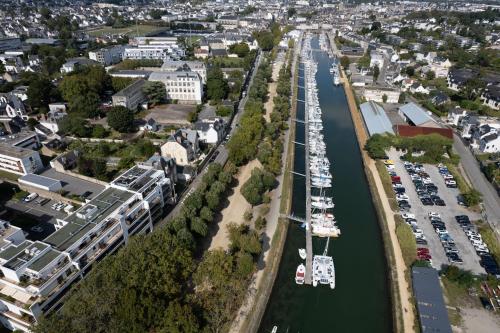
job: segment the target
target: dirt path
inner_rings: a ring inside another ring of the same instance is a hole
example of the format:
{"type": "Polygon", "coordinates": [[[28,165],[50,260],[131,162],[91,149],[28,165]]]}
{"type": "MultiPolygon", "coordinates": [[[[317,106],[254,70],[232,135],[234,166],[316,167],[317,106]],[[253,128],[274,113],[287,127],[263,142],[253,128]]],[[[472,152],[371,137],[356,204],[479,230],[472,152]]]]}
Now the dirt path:
{"type": "Polygon", "coordinates": [[[264,105],[266,113],[264,115],[266,122],[270,122],[270,115],[272,111],[274,106],[274,102],[273,100],[276,95],[276,89],[280,71],[284,61],[284,53],[280,53],[277,57],[273,65],[272,74],[272,80],[274,81],[268,84],[268,99],[264,105]]]}
{"type": "MultiPolygon", "coordinates": [[[[390,267],[396,274],[395,278],[399,292],[400,300],[401,312],[403,319],[403,328],[404,332],[413,332],[413,328],[415,316],[410,300],[412,296],[409,291],[410,289],[405,277],[405,273],[406,267],[403,258],[401,249],[395,231],[396,224],[394,218],[394,213],[391,209],[387,195],[385,194],[381,179],[374,162],[362,148],[362,153],[365,164],[372,174],[374,179],[378,195],[382,204],[387,223],[391,245],[394,255],[395,267],[390,267]]],[[[363,148],[368,138],[360,113],[357,109],[355,98],[345,75],[342,70],[342,76],[341,80],[345,86],[345,91],[360,146],[363,148]]]]}
{"type": "Polygon", "coordinates": [[[212,239],[209,250],[219,247],[227,250],[229,243],[227,236],[227,225],[232,222],[234,222],[238,224],[245,223],[243,216],[244,212],[252,208],[251,206],[242,195],[240,191],[241,186],[250,178],[252,170],[256,167],[261,167],[260,162],[256,159],[244,166],[240,168],[237,178],[238,184],[234,189],[233,194],[228,198],[229,204],[226,208],[222,210],[222,220],[218,223],[219,228],[218,232],[212,239]]]}
{"type": "Polygon", "coordinates": [[[265,120],[269,123],[270,121],[270,116],[274,107],[274,98],[276,95],[276,88],[277,84],[276,82],[272,82],[268,84],[268,89],[269,93],[268,94],[268,99],[264,105],[265,111],[266,111],[264,115],[265,120]]]}

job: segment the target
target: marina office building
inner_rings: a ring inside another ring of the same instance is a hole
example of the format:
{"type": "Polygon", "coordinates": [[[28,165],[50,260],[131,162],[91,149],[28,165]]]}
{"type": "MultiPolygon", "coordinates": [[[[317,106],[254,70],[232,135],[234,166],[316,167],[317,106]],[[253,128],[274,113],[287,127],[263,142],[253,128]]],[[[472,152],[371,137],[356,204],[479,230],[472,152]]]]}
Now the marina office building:
{"type": "Polygon", "coordinates": [[[9,329],[28,332],[31,325],[35,324],[42,314],[50,313],[60,305],[71,284],[80,280],[89,272],[94,262],[98,261],[128,242],[131,235],[152,232],[153,222],[161,217],[163,207],[173,199],[173,184],[163,171],[147,165],[136,165],[110,183],[101,193],[65,218],[57,219],[56,231],[41,241],[32,241],[25,238],[21,230],[4,222],[0,223],[0,267],[1,271],[0,282],[0,322],[9,329]]]}

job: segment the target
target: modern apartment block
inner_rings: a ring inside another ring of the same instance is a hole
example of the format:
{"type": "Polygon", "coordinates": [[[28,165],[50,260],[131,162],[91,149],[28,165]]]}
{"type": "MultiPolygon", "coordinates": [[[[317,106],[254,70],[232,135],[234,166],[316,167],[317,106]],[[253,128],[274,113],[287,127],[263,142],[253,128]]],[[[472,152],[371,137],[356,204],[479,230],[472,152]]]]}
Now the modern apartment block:
{"type": "Polygon", "coordinates": [[[177,60],[185,55],[183,49],[176,45],[140,45],[137,47],[126,47],[124,50],[123,59],[134,59],[138,60],[145,59],[168,60],[177,60]]]}
{"type": "Polygon", "coordinates": [[[18,228],[4,224],[0,224],[0,322],[9,329],[16,329],[28,332],[31,325],[35,324],[42,314],[47,314],[59,307],[71,285],[80,280],[89,272],[94,262],[98,261],[117,250],[121,245],[126,244],[131,235],[152,232],[153,223],[161,217],[163,207],[173,199],[173,185],[163,170],[143,165],[136,165],[110,183],[101,193],[65,218],[57,219],[56,231],[40,242],[25,239],[23,233],[19,234],[18,228]]]}
{"type": "Polygon", "coordinates": [[[115,64],[121,61],[124,53],[125,47],[120,45],[113,46],[104,48],[94,51],[89,51],[88,55],[90,59],[98,62],[104,66],[107,66],[115,64]]]}
{"type": "Polygon", "coordinates": [[[201,76],[195,72],[181,71],[170,72],[163,71],[159,72],[152,72],[149,78],[149,81],[158,81],[163,82],[166,88],[167,98],[171,100],[176,100],[182,103],[194,103],[199,104],[202,102],[203,92],[203,85],[201,76]]]}
{"type": "Polygon", "coordinates": [[[2,170],[20,175],[25,175],[29,173],[36,173],[44,168],[38,151],[32,149],[38,149],[41,145],[38,137],[36,133],[31,131],[24,131],[11,135],[0,137],[0,170],[2,170]]]}

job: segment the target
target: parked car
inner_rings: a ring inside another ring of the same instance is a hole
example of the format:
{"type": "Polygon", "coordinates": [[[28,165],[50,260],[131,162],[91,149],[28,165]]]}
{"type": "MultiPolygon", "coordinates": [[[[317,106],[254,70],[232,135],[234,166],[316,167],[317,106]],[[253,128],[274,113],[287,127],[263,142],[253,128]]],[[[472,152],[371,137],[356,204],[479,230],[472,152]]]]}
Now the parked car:
{"type": "Polygon", "coordinates": [[[28,203],[29,202],[33,201],[34,200],[38,197],[38,194],[36,193],[32,193],[23,198],[23,201],[28,203]]]}

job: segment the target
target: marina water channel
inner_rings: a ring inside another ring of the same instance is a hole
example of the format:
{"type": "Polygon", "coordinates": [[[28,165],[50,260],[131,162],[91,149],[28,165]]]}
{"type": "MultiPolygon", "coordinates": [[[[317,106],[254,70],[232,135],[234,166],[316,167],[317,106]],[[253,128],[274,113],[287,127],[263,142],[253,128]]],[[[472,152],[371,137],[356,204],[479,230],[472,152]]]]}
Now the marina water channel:
{"type": "MultiPolygon", "coordinates": [[[[380,230],[368,185],[364,172],[355,131],[342,85],[334,86],[329,69],[332,62],[326,53],[319,50],[318,37],[312,40],[313,53],[318,64],[316,77],[319,94],[319,100],[323,113],[324,135],[333,178],[332,194],[335,205],[333,212],[342,234],[329,242],[328,256],[333,256],[336,274],[336,288],[332,291],[328,286],[320,285],[316,287],[304,285],[296,285],[294,279],[297,266],[302,262],[298,254],[298,248],[305,248],[305,232],[298,223],[290,222],[284,251],[278,273],[259,331],[263,333],[271,332],[274,326],[278,327],[277,333],[337,332],[342,333],[375,333],[392,331],[392,320],[387,273],[380,230]]],[[[305,182],[303,177],[294,176],[292,213],[299,216],[305,216],[305,182]]],[[[295,145],[295,171],[303,174],[305,157],[303,145],[295,145]]],[[[322,254],[326,244],[326,238],[313,237],[314,254],[322,254]]],[[[303,65],[299,66],[299,100],[304,100],[303,65]]],[[[304,142],[304,124],[296,122],[296,141],[304,142]]],[[[298,102],[297,119],[304,119],[304,103],[298,102]]]]}

